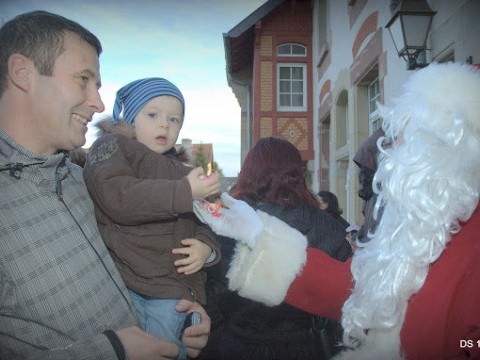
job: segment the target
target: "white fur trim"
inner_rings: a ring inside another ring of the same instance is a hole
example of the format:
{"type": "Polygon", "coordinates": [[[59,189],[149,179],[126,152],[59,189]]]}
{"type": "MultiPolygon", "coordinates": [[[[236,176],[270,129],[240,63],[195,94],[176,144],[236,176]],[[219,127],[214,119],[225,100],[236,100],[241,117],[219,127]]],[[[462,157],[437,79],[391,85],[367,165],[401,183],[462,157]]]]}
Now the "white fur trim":
{"type": "Polygon", "coordinates": [[[283,301],[290,285],[305,264],[307,243],[306,237],[298,231],[277,218],[260,211],[256,211],[264,226],[263,231],[257,236],[255,245],[252,249],[237,241],[234,255],[227,276],[229,280],[229,288],[245,298],[261,302],[269,306],[279,305],[283,301]]]}

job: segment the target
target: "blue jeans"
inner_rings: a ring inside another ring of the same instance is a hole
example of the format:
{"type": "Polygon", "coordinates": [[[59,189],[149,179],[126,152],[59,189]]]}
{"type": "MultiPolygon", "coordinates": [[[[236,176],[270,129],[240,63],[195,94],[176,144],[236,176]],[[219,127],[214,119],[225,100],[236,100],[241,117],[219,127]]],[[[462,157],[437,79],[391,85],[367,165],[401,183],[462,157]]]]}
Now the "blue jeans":
{"type": "Polygon", "coordinates": [[[187,314],[174,310],[179,299],[157,299],[139,294],[130,289],[129,292],[136,310],[140,326],[143,330],[152,335],[175,344],[179,347],[179,353],[178,360],[185,360],[187,357],[187,350],[181,340],[182,331],[187,314]]]}

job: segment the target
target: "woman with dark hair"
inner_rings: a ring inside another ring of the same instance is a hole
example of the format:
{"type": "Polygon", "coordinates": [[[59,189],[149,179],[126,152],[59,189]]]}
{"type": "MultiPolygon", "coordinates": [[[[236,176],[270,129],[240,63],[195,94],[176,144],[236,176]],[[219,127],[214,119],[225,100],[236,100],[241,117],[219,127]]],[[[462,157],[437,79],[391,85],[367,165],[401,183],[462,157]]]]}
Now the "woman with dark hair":
{"type": "Polygon", "coordinates": [[[343,210],[339,206],[338,198],[335,194],[329,191],[322,191],[318,192],[319,201],[321,209],[326,211],[333,216],[342,223],[345,229],[350,225],[342,216],[343,210]]]}
{"type": "MultiPolygon", "coordinates": [[[[230,360],[327,359],[337,351],[335,345],[341,338],[341,329],[339,324],[307,313],[284,304],[272,307],[242,297],[236,292],[230,290],[227,285],[228,280],[232,285],[234,274],[237,270],[235,258],[241,257],[240,249],[234,247],[234,241],[229,238],[221,238],[223,260],[209,270],[207,283],[208,299],[207,311],[212,318],[212,333],[207,346],[201,355],[202,359],[216,360],[221,359],[230,360]]],[[[306,236],[309,246],[325,251],[337,260],[344,261],[351,256],[351,248],[344,239],[345,233],[344,226],[328,214],[320,209],[318,200],[306,185],[304,164],[298,149],[288,141],[275,137],[260,139],[247,155],[238,177],[234,197],[243,200],[256,209],[280,219],[306,236]]],[[[290,254],[286,252],[281,255],[287,263],[290,254]]],[[[270,271],[270,264],[265,264],[266,271],[270,271]]]]}
{"type": "Polygon", "coordinates": [[[287,141],[277,137],[268,137],[260,140],[256,144],[247,155],[238,177],[236,191],[233,197],[241,199],[252,205],[257,203],[264,202],[295,206],[301,203],[305,203],[310,204],[313,208],[318,208],[317,199],[306,186],[304,165],[300,154],[294,145],[287,141]]]}

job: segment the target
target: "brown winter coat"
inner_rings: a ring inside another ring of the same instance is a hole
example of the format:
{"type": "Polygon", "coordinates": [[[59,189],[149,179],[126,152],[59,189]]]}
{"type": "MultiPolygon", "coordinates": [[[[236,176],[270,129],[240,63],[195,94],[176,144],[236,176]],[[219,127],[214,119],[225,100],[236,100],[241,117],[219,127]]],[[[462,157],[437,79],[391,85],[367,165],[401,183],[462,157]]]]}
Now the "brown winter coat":
{"type": "Polygon", "coordinates": [[[216,258],[209,266],[218,262],[220,255],[215,236],[209,228],[198,221],[192,211],[192,195],[190,186],[186,176],[191,169],[178,160],[174,148],[166,154],[157,154],[135,139],[134,129],[124,122],[113,127],[103,122],[101,129],[104,133],[91,147],[84,170],[84,177],[91,196],[94,201],[97,220],[100,231],[107,246],[128,287],[141,294],[158,298],[185,298],[205,303],[205,275],[203,271],[190,275],[178,274],[173,262],[183,256],[171,254],[172,249],[182,247],[180,240],[188,238],[195,238],[209,245],[217,254],[216,258]]]}

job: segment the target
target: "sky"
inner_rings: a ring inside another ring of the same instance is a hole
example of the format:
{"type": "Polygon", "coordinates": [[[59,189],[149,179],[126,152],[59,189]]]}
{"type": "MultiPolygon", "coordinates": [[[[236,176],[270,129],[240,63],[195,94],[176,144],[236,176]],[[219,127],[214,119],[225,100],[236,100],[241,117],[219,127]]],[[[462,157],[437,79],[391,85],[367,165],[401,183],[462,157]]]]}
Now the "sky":
{"type": "Polygon", "coordinates": [[[95,117],[88,130],[86,148],[95,140],[94,121],[111,114],[116,91],[128,82],[145,77],[164,77],[178,86],[185,97],[186,107],[184,123],[178,139],[189,138],[195,143],[213,143],[215,160],[226,176],[236,176],[240,168],[240,107],[227,81],[223,35],[263,4],[266,0],[80,0],[0,0],[0,24],[21,13],[34,10],[45,10],[59,14],[78,22],[96,35],[102,43],[103,49],[100,59],[102,82],[100,93],[105,104],[105,111],[95,117]]]}

